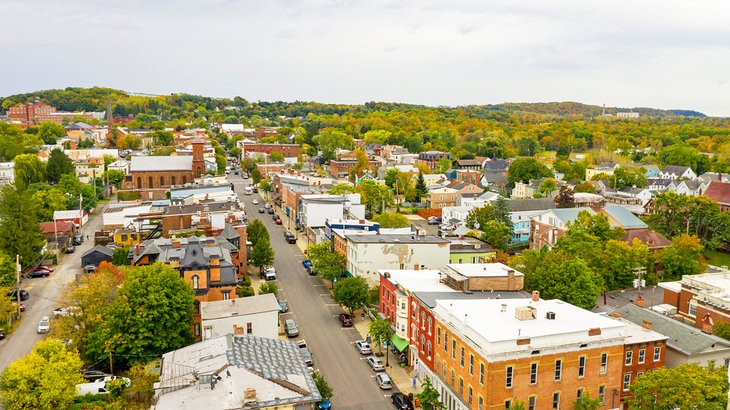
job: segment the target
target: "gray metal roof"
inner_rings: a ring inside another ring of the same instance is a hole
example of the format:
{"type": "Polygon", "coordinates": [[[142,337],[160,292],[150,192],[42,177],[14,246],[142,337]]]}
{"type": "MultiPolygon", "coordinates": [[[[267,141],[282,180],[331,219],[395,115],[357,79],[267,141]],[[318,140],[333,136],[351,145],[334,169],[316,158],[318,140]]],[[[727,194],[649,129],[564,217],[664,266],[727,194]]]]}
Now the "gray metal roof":
{"type": "Polygon", "coordinates": [[[688,355],[701,353],[717,344],[723,345],[730,349],[730,341],[705,333],[698,329],[680,322],[672,318],[648,309],[641,308],[633,304],[628,304],[615,310],[622,316],[622,317],[638,325],[643,325],[644,320],[652,323],[652,329],[668,337],[667,345],[688,355]]]}
{"type": "Polygon", "coordinates": [[[437,300],[448,300],[452,299],[456,300],[467,299],[517,299],[530,298],[531,296],[528,292],[522,291],[481,291],[459,292],[429,292],[412,292],[416,297],[427,306],[434,309],[437,300]]]}
{"type": "Polygon", "coordinates": [[[433,235],[397,234],[379,234],[377,235],[347,235],[347,239],[355,243],[411,243],[416,244],[420,243],[429,244],[449,244],[450,241],[440,237],[433,235]]]}
{"type": "Polygon", "coordinates": [[[547,210],[555,207],[555,203],[553,199],[547,198],[542,198],[538,199],[512,199],[508,200],[509,205],[511,212],[539,211],[542,210],[547,210]]]}

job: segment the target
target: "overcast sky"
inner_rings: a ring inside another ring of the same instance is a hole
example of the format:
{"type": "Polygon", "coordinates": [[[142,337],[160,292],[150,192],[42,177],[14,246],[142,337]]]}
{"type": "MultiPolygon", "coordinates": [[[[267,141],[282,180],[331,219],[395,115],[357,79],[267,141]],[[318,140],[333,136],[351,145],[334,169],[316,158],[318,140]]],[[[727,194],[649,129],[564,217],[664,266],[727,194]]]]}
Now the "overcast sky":
{"type": "Polygon", "coordinates": [[[369,101],[389,101],[437,105],[454,105],[516,102],[575,101],[609,106],[695,109],[711,115],[730,116],[730,1],[545,1],[311,0],[202,1],[164,0],[73,0],[55,1],[3,0],[0,9],[0,95],[71,86],[107,86],[134,92],[161,94],[183,92],[218,97],[240,96],[250,100],[303,100],[333,103],[363,103],[369,101]]]}

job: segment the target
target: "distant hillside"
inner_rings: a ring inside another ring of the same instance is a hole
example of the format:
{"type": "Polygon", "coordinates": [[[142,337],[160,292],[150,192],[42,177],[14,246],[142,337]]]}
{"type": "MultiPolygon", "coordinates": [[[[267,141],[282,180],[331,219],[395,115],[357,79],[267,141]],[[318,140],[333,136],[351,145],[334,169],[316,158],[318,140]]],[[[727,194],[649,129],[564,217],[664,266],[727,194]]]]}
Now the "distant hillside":
{"type": "MultiPolygon", "coordinates": [[[[183,113],[192,114],[197,109],[213,110],[237,107],[241,115],[249,116],[254,114],[276,116],[303,117],[310,113],[321,114],[343,114],[349,112],[393,111],[414,111],[436,108],[442,111],[461,109],[471,112],[476,115],[490,117],[500,112],[509,114],[528,113],[557,116],[568,116],[597,117],[603,113],[603,107],[573,102],[522,103],[509,103],[465,106],[461,107],[430,107],[419,105],[396,103],[370,102],[359,105],[333,104],[310,102],[249,102],[242,97],[228,98],[216,98],[192,95],[181,93],[162,96],[148,95],[101,87],[84,88],[70,87],[65,89],[42,90],[0,98],[3,111],[13,105],[39,98],[62,111],[105,111],[107,106],[107,98],[111,99],[114,115],[124,115],[144,113],[176,117],[183,113]]],[[[642,116],[661,117],[675,116],[696,117],[707,117],[702,113],[690,110],[662,110],[644,107],[628,108],[606,107],[604,112],[614,115],[618,112],[639,112],[642,116]]]]}

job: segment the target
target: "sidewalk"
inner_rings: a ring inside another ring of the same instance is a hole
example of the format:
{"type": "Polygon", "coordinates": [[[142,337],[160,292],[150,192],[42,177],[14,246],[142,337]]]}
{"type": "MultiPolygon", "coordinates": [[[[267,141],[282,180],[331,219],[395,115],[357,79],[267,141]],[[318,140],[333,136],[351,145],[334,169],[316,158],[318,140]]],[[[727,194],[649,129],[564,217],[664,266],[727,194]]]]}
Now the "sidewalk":
{"type": "MultiPolygon", "coordinates": [[[[398,357],[388,351],[390,367],[386,367],[386,372],[400,392],[406,396],[411,393],[416,394],[421,391],[421,379],[416,379],[416,389],[413,388],[413,380],[417,375],[415,370],[410,372],[398,365],[398,357]]],[[[354,326],[364,341],[369,333],[368,327],[371,320],[366,316],[364,321],[359,316],[353,317],[354,326]]],[[[385,347],[381,348],[384,355],[381,359],[385,364],[385,347]]],[[[371,345],[374,353],[378,352],[377,346],[371,345]]]]}

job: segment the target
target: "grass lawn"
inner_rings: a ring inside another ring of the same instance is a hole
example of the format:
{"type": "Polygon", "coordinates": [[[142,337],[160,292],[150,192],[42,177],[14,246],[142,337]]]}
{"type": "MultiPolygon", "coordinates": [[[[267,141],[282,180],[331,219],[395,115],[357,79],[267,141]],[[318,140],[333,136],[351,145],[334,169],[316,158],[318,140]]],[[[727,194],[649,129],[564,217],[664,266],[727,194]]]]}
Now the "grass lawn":
{"type": "Polygon", "coordinates": [[[707,260],[709,264],[717,266],[730,266],[730,254],[714,250],[705,250],[704,255],[707,260]]]}

